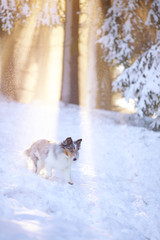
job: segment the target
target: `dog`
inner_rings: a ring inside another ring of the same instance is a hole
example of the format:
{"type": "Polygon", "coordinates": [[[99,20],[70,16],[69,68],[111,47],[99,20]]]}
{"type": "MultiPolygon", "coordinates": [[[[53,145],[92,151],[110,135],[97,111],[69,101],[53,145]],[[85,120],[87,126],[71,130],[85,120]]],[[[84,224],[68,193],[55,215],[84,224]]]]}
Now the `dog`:
{"type": "Polygon", "coordinates": [[[72,185],[73,183],[71,179],[71,168],[72,162],[77,160],[79,157],[79,152],[82,140],[83,139],[79,139],[75,141],[73,141],[71,137],[67,137],[63,142],[59,143],[53,142],[53,143],[45,139],[42,139],[35,142],[31,145],[29,149],[25,150],[25,155],[30,158],[33,162],[35,169],[35,173],[39,174],[42,168],[46,168],[46,177],[48,178],[52,177],[52,169],[57,169],[61,171],[64,178],[68,183],[72,185]]]}

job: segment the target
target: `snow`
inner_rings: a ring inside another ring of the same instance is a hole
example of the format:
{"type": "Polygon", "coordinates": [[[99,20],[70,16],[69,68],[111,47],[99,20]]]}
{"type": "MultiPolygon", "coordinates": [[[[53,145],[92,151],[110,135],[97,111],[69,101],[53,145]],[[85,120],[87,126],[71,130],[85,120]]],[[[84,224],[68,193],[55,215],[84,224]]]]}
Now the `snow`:
{"type": "Polygon", "coordinates": [[[37,2],[30,4],[29,4],[28,0],[24,1],[20,1],[18,5],[16,4],[15,0],[11,0],[5,1],[7,0],[2,0],[0,3],[0,19],[2,23],[2,26],[3,30],[8,32],[8,34],[11,34],[11,32],[15,23],[18,19],[22,19],[22,23],[25,23],[27,16],[28,18],[31,14],[34,16],[36,10],[36,13],[38,9],[38,11],[36,20],[38,28],[40,25],[44,26],[48,26],[53,27],[55,24],[56,26],[60,24],[60,18],[57,8],[58,1],[47,1],[40,7],[41,6],[37,2]]]}
{"type": "Polygon", "coordinates": [[[160,2],[157,0],[153,0],[152,4],[151,5],[149,10],[147,19],[145,23],[145,24],[149,26],[149,25],[154,26],[155,24],[156,28],[158,28],[158,24],[160,16],[160,2]]]}
{"type": "Polygon", "coordinates": [[[138,57],[136,61],[128,68],[114,81],[113,85],[113,89],[114,91],[119,90],[124,92],[125,99],[127,100],[131,99],[135,100],[135,107],[137,107],[137,112],[141,117],[145,113],[151,114],[152,115],[157,112],[159,111],[159,102],[160,94],[159,96],[160,78],[159,70],[160,66],[160,49],[159,51],[160,42],[158,42],[158,43],[154,45],[147,51],[138,57]]]}
{"type": "Polygon", "coordinates": [[[22,4],[21,10],[21,14],[27,17],[29,17],[31,13],[31,11],[29,5],[26,3],[25,2],[23,6],[22,4]]]}
{"type": "Polygon", "coordinates": [[[0,19],[2,24],[0,25],[2,25],[2,29],[7,31],[9,35],[11,32],[11,30],[13,26],[14,22],[14,17],[16,10],[16,5],[14,0],[7,2],[9,1],[2,0],[0,4],[0,19]]]}
{"type": "Polygon", "coordinates": [[[50,4],[48,0],[43,6],[42,10],[38,13],[37,20],[37,26],[39,27],[40,25],[45,26],[45,25],[48,26],[59,25],[60,23],[60,16],[58,14],[57,7],[57,3],[58,2],[54,1],[51,3],[50,4]]]}
{"type": "Polygon", "coordinates": [[[160,196],[159,192],[160,184],[160,151],[159,147],[160,141],[160,133],[151,131],[131,122],[132,115],[127,115],[101,110],[88,110],[77,106],[64,104],[52,105],[37,102],[30,104],[24,104],[6,101],[1,98],[0,103],[0,142],[1,156],[0,175],[0,240],[31,240],[73,240],[98,240],[160,240],[160,196]],[[60,177],[59,173],[55,172],[54,178],[49,180],[35,174],[26,167],[26,160],[22,153],[34,140],[41,138],[62,140],[70,136],[75,140],[79,138],[83,138],[79,161],[74,162],[72,169],[73,186],[65,183],[60,177]]]}
{"type": "Polygon", "coordinates": [[[136,9],[141,7],[137,1],[132,0],[126,1],[113,0],[111,6],[107,11],[104,22],[101,28],[98,32],[100,36],[97,43],[99,43],[104,50],[105,54],[104,55],[104,60],[109,63],[115,65],[125,64],[126,60],[131,59],[135,53],[135,28],[137,33],[142,31],[143,24],[141,18],[137,14],[136,9]]]}

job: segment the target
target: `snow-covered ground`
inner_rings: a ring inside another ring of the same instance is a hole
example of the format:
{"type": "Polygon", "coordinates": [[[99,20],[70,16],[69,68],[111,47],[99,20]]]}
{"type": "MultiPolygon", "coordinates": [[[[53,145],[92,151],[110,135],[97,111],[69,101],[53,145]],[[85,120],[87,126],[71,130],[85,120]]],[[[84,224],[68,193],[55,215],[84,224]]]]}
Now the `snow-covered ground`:
{"type": "Polygon", "coordinates": [[[0,104],[0,193],[0,240],[67,240],[160,240],[160,133],[151,131],[145,128],[131,125],[126,122],[127,116],[119,113],[97,110],[88,110],[71,105],[65,106],[61,103],[57,106],[36,103],[27,105],[13,102],[8,103],[1,99],[0,104]],[[79,160],[73,164],[72,170],[73,186],[63,182],[57,172],[51,181],[35,174],[26,167],[26,160],[22,153],[33,141],[41,138],[62,140],[70,136],[74,139],[83,138],[79,160]]]}

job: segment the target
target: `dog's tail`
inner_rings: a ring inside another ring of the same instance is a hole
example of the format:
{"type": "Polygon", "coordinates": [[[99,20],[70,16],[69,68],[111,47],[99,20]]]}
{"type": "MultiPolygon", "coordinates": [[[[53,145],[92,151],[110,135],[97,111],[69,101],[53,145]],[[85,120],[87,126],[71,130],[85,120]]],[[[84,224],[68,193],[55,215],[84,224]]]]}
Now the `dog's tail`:
{"type": "Polygon", "coordinates": [[[28,157],[30,156],[30,149],[26,149],[24,152],[24,155],[28,157]]]}
{"type": "Polygon", "coordinates": [[[30,149],[26,149],[23,153],[24,156],[28,158],[26,162],[27,169],[28,168],[32,170],[36,173],[37,173],[37,163],[38,157],[37,159],[35,155],[31,155],[30,149]]]}

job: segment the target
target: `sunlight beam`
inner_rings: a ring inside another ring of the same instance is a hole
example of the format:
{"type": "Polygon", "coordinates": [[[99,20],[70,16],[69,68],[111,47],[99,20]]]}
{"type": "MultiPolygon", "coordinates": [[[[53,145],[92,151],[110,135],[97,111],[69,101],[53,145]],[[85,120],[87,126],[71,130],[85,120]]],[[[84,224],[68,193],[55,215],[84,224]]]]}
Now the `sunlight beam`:
{"type": "Polygon", "coordinates": [[[16,22],[11,34],[9,36],[6,32],[3,36],[3,51],[2,55],[3,63],[2,69],[5,74],[2,79],[4,83],[8,79],[5,85],[5,89],[6,93],[9,85],[13,86],[13,89],[10,90],[16,93],[7,94],[8,95],[21,102],[26,103],[33,101],[35,99],[41,99],[45,101],[53,102],[57,102],[60,100],[62,76],[63,39],[64,33],[63,27],[54,27],[51,29],[47,26],[41,26],[37,27],[36,19],[38,10],[35,8],[32,13],[32,16],[28,17],[25,22],[24,20],[23,26],[20,22],[16,22]],[[9,62],[11,66],[9,69],[9,62]]]}

